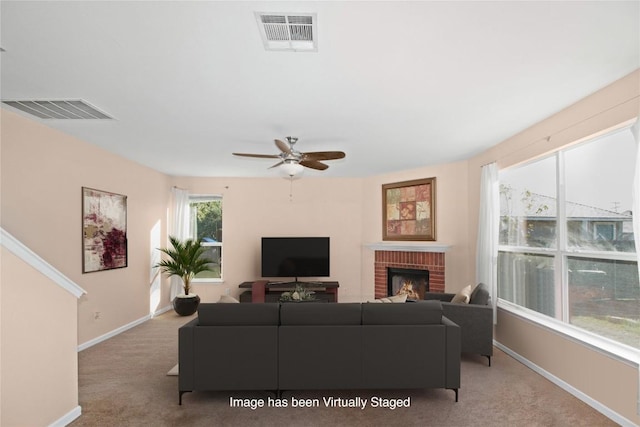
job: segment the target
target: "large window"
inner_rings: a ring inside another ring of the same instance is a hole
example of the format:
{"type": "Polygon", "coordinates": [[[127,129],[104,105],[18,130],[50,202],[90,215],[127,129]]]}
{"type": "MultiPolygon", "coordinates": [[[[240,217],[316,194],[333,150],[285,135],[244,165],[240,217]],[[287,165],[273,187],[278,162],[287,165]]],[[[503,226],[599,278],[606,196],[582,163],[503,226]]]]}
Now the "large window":
{"type": "Polygon", "coordinates": [[[194,281],[210,281],[222,278],[222,200],[220,196],[200,196],[190,195],[190,228],[193,238],[202,238],[202,246],[206,247],[205,256],[214,261],[210,265],[213,271],[209,272],[202,272],[195,277],[194,281]]]}
{"type": "Polygon", "coordinates": [[[623,129],[571,147],[525,165],[500,172],[500,205],[501,211],[498,271],[498,295],[500,299],[574,326],[590,333],[636,348],[640,348],[640,287],[632,222],[632,184],[636,145],[630,129],[623,129]]]}

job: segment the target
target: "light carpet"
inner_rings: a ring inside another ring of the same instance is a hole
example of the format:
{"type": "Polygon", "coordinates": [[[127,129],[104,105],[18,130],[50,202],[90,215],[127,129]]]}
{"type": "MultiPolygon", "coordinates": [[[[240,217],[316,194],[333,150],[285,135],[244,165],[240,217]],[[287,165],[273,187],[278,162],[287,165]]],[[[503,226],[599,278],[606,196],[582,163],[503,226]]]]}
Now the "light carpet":
{"type": "MultiPolygon", "coordinates": [[[[167,312],[110,339],[79,352],[79,402],[83,414],[71,423],[71,427],[134,426],[174,427],[181,426],[195,427],[228,426],[256,427],[269,426],[288,427],[325,426],[329,427],[426,426],[458,427],[465,426],[513,427],[616,426],[614,422],[496,348],[491,368],[487,366],[487,359],[480,356],[464,356],[462,361],[460,401],[455,403],[453,391],[440,389],[412,390],[328,390],[285,392],[282,397],[290,402],[295,398],[315,399],[321,403],[320,407],[265,407],[254,409],[230,405],[230,398],[253,399],[266,402],[275,395],[267,392],[195,392],[184,394],[182,407],[178,405],[178,376],[166,376],[167,369],[178,361],[178,328],[194,317],[179,317],[173,312],[167,312]],[[410,407],[391,409],[368,406],[364,409],[345,407],[325,407],[322,400],[327,397],[368,398],[374,397],[410,399],[410,407]]],[[[390,370],[399,361],[389,361],[390,370]]]]}

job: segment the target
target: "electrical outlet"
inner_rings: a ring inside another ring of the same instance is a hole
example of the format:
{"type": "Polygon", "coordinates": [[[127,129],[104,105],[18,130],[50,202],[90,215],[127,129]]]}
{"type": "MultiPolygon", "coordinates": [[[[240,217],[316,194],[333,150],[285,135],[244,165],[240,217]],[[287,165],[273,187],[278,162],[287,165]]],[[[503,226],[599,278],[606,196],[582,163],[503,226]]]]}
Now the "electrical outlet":
{"type": "Polygon", "coordinates": [[[94,320],[99,320],[101,317],[101,312],[97,311],[95,312],[94,313],[94,320]]]}
{"type": "Polygon", "coordinates": [[[226,288],[225,290],[225,294],[228,295],[230,295],[230,288],[226,288]]]}

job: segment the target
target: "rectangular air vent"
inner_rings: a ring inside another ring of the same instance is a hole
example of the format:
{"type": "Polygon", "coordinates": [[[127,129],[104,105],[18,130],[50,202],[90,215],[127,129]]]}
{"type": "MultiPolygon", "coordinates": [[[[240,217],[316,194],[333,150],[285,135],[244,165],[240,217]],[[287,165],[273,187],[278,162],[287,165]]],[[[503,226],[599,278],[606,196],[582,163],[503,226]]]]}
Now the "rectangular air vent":
{"type": "Polygon", "coordinates": [[[290,15],[281,13],[269,13],[257,12],[255,13],[263,43],[266,50],[297,51],[317,51],[316,14],[305,14],[299,13],[290,15]]]}
{"type": "Polygon", "coordinates": [[[2,103],[42,119],[81,120],[94,119],[98,119],[103,120],[112,118],[86,102],[82,100],[3,100],[2,103]]]}

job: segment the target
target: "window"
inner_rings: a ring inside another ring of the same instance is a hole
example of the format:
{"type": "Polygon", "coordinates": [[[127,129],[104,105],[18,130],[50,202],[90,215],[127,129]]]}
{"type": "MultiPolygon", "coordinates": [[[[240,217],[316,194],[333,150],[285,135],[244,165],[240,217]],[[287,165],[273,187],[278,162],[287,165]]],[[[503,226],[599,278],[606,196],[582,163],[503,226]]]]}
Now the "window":
{"type": "Polygon", "coordinates": [[[556,164],[554,157],[550,157],[530,164],[525,168],[519,168],[511,171],[507,179],[502,172],[500,176],[500,199],[501,207],[500,244],[519,247],[556,248],[556,176],[555,172],[556,164]]]}
{"type": "Polygon", "coordinates": [[[561,150],[550,156],[500,173],[500,206],[501,212],[498,269],[498,296],[502,300],[627,346],[640,348],[640,287],[632,223],[632,184],[636,144],[629,129],[623,129],[593,140],[561,150]]]}
{"type": "Polygon", "coordinates": [[[615,223],[611,222],[594,222],[594,234],[593,236],[594,240],[605,241],[613,241],[617,235],[616,230],[615,223]]]}
{"type": "Polygon", "coordinates": [[[207,248],[205,255],[214,261],[210,265],[214,271],[203,272],[196,275],[194,281],[210,281],[222,278],[222,198],[219,196],[202,196],[190,195],[190,228],[193,239],[202,238],[202,246],[207,248]]]}

